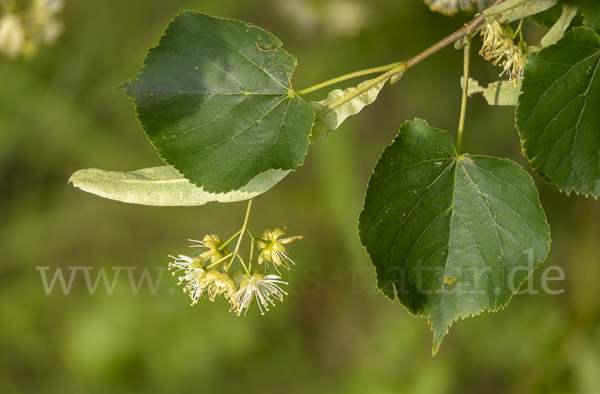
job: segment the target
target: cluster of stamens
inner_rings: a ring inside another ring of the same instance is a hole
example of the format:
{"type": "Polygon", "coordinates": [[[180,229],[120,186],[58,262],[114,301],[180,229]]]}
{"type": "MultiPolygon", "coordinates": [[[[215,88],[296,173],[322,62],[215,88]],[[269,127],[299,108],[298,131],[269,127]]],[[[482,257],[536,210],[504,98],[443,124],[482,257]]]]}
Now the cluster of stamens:
{"type": "Polygon", "coordinates": [[[265,261],[265,273],[251,270],[252,248],[248,267],[237,252],[229,253],[226,244],[216,235],[206,235],[202,241],[189,240],[198,244],[192,247],[201,247],[209,249],[197,256],[180,255],[170,257],[174,260],[168,264],[172,274],[183,273],[178,278],[180,284],[186,282],[183,288],[184,292],[188,292],[193,305],[206,295],[212,302],[221,295],[228,299],[230,304],[230,311],[234,312],[239,316],[242,312],[246,313],[255,298],[262,314],[269,310],[269,305],[275,305],[274,300],[283,301],[283,296],[288,294],[279,286],[288,284],[282,280],[278,267],[283,266],[290,270],[290,263],[295,264],[287,255],[284,245],[303,237],[298,236],[282,239],[278,239],[285,232],[285,228],[267,229],[261,238],[252,237],[252,247],[256,241],[261,252],[258,260],[259,266],[265,261]],[[235,259],[241,263],[245,271],[238,271],[231,278],[228,273],[235,259]],[[267,274],[269,263],[273,264],[279,275],[267,274]]]}
{"type": "Polygon", "coordinates": [[[516,83],[523,76],[524,65],[523,54],[521,48],[515,44],[511,38],[507,38],[499,22],[496,20],[491,23],[486,23],[480,32],[483,37],[483,46],[479,53],[487,60],[493,60],[494,65],[499,65],[503,67],[503,72],[499,75],[501,76],[507,73],[512,81],[516,83]]]}

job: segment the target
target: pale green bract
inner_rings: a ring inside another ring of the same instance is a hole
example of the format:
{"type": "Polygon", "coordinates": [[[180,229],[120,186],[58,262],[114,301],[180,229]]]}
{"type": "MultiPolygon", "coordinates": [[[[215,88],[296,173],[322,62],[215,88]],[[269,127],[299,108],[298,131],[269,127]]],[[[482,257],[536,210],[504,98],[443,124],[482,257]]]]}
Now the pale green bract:
{"type": "Polygon", "coordinates": [[[509,0],[505,2],[488,9],[483,12],[486,17],[486,20],[490,23],[499,16],[499,22],[511,22],[546,10],[558,3],[558,0],[509,0]]]}
{"type": "MultiPolygon", "coordinates": [[[[516,106],[518,103],[518,99],[521,89],[521,81],[516,85],[511,81],[498,81],[491,83],[485,88],[480,85],[479,82],[473,79],[469,78],[468,89],[468,95],[471,96],[476,93],[482,93],[484,97],[489,105],[510,106],[516,106]]],[[[463,84],[464,78],[461,78],[461,88],[463,84]]]]}
{"type": "Polygon", "coordinates": [[[386,79],[363,93],[329,111],[331,105],[337,101],[352,94],[359,89],[373,80],[368,80],[361,83],[358,86],[345,89],[346,90],[337,89],[330,92],[326,99],[318,102],[312,101],[309,104],[316,114],[316,118],[310,138],[313,143],[326,137],[331,132],[337,129],[345,119],[360,112],[366,106],[374,102],[383,87],[388,80],[386,79]],[[323,112],[324,115],[320,116],[323,112]]]}
{"type": "Polygon", "coordinates": [[[573,18],[577,13],[579,7],[569,4],[563,5],[563,10],[562,14],[560,18],[552,27],[548,32],[542,39],[540,43],[540,49],[547,47],[556,43],[563,35],[566,30],[569,26],[573,18]]]}
{"type": "Polygon", "coordinates": [[[285,177],[291,171],[271,170],[260,174],[239,190],[218,194],[206,192],[201,188],[195,186],[182,176],[173,166],[162,166],[127,172],[123,171],[107,171],[99,169],[85,169],[75,172],[69,180],[76,187],[87,192],[106,198],[128,203],[155,206],[196,206],[203,205],[209,202],[218,202],[227,203],[247,200],[263,193],[272,187],[285,177]]]}

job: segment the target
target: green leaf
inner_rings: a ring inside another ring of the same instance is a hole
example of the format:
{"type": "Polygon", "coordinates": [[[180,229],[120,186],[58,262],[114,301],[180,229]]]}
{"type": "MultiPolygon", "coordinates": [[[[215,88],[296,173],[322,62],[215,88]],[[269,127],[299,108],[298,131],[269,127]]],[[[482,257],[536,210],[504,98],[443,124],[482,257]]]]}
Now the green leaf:
{"type": "Polygon", "coordinates": [[[509,0],[496,6],[487,9],[483,12],[486,17],[487,21],[491,23],[495,19],[499,17],[500,22],[511,22],[535,14],[545,11],[558,3],[558,0],[509,0]]]}
{"type": "Polygon", "coordinates": [[[136,79],[120,85],[134,100],[138,117],[148,137],[164,160],[178,170],[193,183],[207,191],[217,193],[238,190],[258,175],[272,169],[292,170],[301,165],[307,152],[314,115],[310,106],[293,92],[290,79],[297,61],[281,48],[282,44],[276,37],[264,30],[239,21],[219,18],[193,12],[185,12],[176,17],[166,31],[158,46],[150,50],[136,79]]]}
{"type": "Polygon", "coordinates": [[[549,28],[553,26],[558,20],[562,14],[561,8],[558,3],[557,5],[551,7],[545,11],[535,14],[529,16],[528,18],[535,23],[541,26],[547,27],[549,28]]]}
{"type": "Polygon", "coordinates": [[[331,132],[337,129],[347,117],[357,114],[366,106],[374,102],[383,87],[388,80],[386,79],[363,93],[344,103],[332,109],[331,105],[349,96],[359,89],[373,80],[368,80],[361,83],[356,87],[348,88],[344,90],[338,89],[331,91],[325,99],[318,102],[312,101],[308,103],[315,110],[316,118],[311,135],[311,140],[315,142],[326,137],[331,132]]]}
{"type": "Polygon", "coordinates": [[[265,192],[272,187],[287,175],[290,171],[271,170],[259,175],[247,185],[238,190],[226,193],[216,194],[207,192],[193,185],[174,168],[170,166],[161,166],[128,172],[118,171],[106,171],[99,169],[86,169],[75,172],[69,180],[76,187],[87,192],[106,198],[129,203],[154,206],[194,206],[203,205],[209,202],[221,202],[226,203],[247,200],[265,192]]]}
{"type": "Polygon", "coordinates": [[[540,48],[544,48],[554,44],[561,38],[566,30],[569,26],[574,16],[578,13],[578,7],[570,4],[564,4],[562,8],[562,14],[559,19],[542,39],[540,43],[540,48]]]}
{"type": "Polygon", "coordinates": [[[597,0],[575,0],[574,3],[578,5],[582,12],[584,19],[584,26],[594,30],[599,31],[600,29],[600,2],[597,0]]]}
{"type": "MultiPolygon", "coordinates": [[[[484,89],[476,80],[469,78],[468,91],[468,95],[471,96],[476,93],[482,93],[489,105],[510,106],[516,106],[518,103],[518,99],[521,89],[521,81],[516,85],[511,81],[498,81],[491,83],[484,89]]],[[[461,78],[460,82],[462,87],[464,78],[461,78]]]]}
{"type": "Polygon", "coordinates": [[[521,284],[547,255],[550,244],[549,229],[532,178],[517,164],[509,160],[483,156],[457,155],[451,136],[444,131],[429,127],[425,121],[415,120],[402,126],[394,142],[385,149],[370,178],[363,208],[359,221],[359,234],[376,270],[378,287],[389,299],[397,298],[411,313],[427,317],[434,332],[433,351],[434,355],[453,321],[486,311],[495,311],[505,306],[521,284]]]}
{"type": "Polygon", "coordinates": [[[596,198],[600,193],[600,85],[600,42],[597,34],[586,28],[575,28],[554,45],[530,56],[529,61],[525,70],[520,102],[517,108],[517,126],[523,141],[523,148],[534,169],[542,175],[548,183],[568,194],[572,191],[586,195],[592,194],[596,198]]]}

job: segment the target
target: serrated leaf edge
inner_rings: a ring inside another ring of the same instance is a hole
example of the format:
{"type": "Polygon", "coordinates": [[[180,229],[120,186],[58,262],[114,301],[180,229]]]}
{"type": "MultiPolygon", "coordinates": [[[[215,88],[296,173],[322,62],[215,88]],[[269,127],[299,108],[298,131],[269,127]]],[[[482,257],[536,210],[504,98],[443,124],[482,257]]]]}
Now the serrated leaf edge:
{"type": "MultiPolygon", "coordinates": [[[[527,159],[535,172],[543,179],[545,183],[553,189],[564,193],[569,197],[573,192],[578,196],[592,197],[597,200],[600,194],[595,195],[591,192],[588,194],[578,191],[573,187],[568,191],[556,185],[554,185],[544,173],[535,168],[532,161],[537,157],[530,157],[525,148],[525,144],[526,140],[523,136],[521,130],[517,127],[517,131],[519,135],[522,149],[524,155],[527,159]]],[[[520,97],[525,92],[522,88],[519,97],[519,101],[515,110],[515,124],[517,125],[517,115],[521,105],[520,97]]],[[[564,35],[561,39],[563,39],[566,35],[578,30],[583,29],[588,30],[597,35],[594,30],[584,26],[574,28],[569,32],[564,35]]],[[[559,42],[544,48],[540,51],[535,53],[536,57],[541,52],[545,50],[550,50],[555,49],[552,47],[559,42]]],[[[522,81],[525,82],[525,76],[522,81]]]]}

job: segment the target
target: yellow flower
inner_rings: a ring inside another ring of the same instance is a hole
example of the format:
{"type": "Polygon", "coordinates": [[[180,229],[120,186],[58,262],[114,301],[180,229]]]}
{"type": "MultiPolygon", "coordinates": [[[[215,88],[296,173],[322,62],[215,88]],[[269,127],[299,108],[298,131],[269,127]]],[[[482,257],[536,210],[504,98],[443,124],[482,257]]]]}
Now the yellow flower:
{"type": "Polygon", "coordinates": [[[202,247],[210,249],[200,254],[199,258],[203,261],[207,261],[210,259],[211,263],[215,263],[219,261],[224,261],[224,259],[229,253],[227,246],[221,250],[218,249],[223,245],[223,242],[218,235],[206,235],[202,241],[194,240],[190,240],[190,241],[199,243],[201,245],[194,245],[191,247],[202,247]]]}
{"type": "Polygon", "coordinates": [[[0,1],[0,5],[4,5],[5,14],[0,20],[0,53],[8,57],[13,59],[21,55],[26,57],[32,55],[40,44],[45,43],[52,44],[60,35],[64,29],[63,24],[54,18],[55,14],[59,12],[63,5],[63,0],[34,0],[27,2],[28,6],[21,9],[21,7],[15,7],[15,1],[0,1]],[[15,12],[16,8],[20,12],[15,12]]]}
{"type": "Polygon", "coordinates": [[[481,35],[484,36],[482,48],[479,53],[487,60],[495,59],[492,64],[497,65],[501,61],[503,62],[499,65],[503,67],[503,72],[499,75],[502,76],[505,72],[517,85],[517,81],[522,77],[524,69],[524,63],[523,54],[521,48],[513,43],[513,40],[505,37],[505,33],[497,19],[492,24],[487,23],[481,31],[481,35]]]}
{"type": "Polygon", "coordinates": [[[179,257],[170,256],[168,256],[174,259],[174,261],[169,263],[168,270],[177,269],[171,274],[174,275],[180,271],[184,271],[185,275],[183,276],[179,276],[178,278],[180,282],[177,284],[181,284],[184,281],[191,281],[195,280],[205,272],[205,268],[203,264],[204,260],[201,259],[197,256],[192,257],[185,255],[179,255],[179,257]]]}
{"type": "Polygon", "coordinates": [[[35,41],[39,41],[51,44],[61,35],[64,29],[63,24],[55,19],[54,15],[58,13],[63,7],[63,0],[34,0],[28,13],[26,13],[26,18],[30,27],[31,35],[35,37],[35,41]]]}
{"type": "Polygon", "coordinates": [[[198,256],[179,255],[179,257],[169,256],[175,260],[169,263],[169,270],[176,269],[172,273],[174,276],[176,272],[184,271],[184,275],[178,277],[179,281],[178,285],[186,281],[183,290],[185,292],[189,291],[190,298],[192,299],[192,305],[196,304],[206,290],[210,300],[214,301],[216,297],[222,294],[232,302],[237,289],[234,281],[226,274],[213,269],[209,270],[204,264],[209,259],[213,259],[217,262],[220,254],[216,249],[221,244],[217,242],[211,245],[217,236],[211,236],[206,247],[214,247],[214,248],[198,256]]]}
{"type": "Polygon", "coordinates": [[[235,282],[226,274],[215,270],[211,270],[206,272],[187,283],[184,288],[184,292],[189,290],[192,301],[192,305],[196,304],[206,290],[211,301],[214,301],[216,297],[222,294],[232,302],[236,292],[235,282]]]}
{"type": "Polygon", "coordinates": [[[0,19],[0,52],[10,58],[15,58],[20,54],[25,43],[25,33],[23,25],[19,16],[14,14],[7,14],[0,19]]]}
{"type": "Polygon", "coordinates": [[[304,236],[296,236],[278,240],[278,238],[285,234],[285,225],[284,229],[278,228],[265,230],[262,240],[258,241],[258,246],[262,251],[259,256],[258,261],[259,266],[263,261],[272,262],[279,273],[278,266],[284,265],[289,271],[290,267],[288,263],[296,264],[287,256],[285,247],[283,245],[288,244],[297,239],[302,239],[304,236]]]}
{"type": "Polygon", "coordinates": [[[273,298],[283,301],[283,296],[288,294],[280,288],[279,284],[288,284],[280,280],[280,276],[271,274],[265,275],[256,272],[251,275],[246,274],[242,274],[235,276],[236,283],[239,283],[239,289],[236,293],[233,299],[231,310],[235,312],[239,316],[243,310],[245,315],[253,299],[256,297],[261,314],[264,315],[265,311],[269,311],[268,304],[275,305],[273,298]]]}
{"type": "Polygon", "coordinates": [[[228,274],[224,273],[220,273],[216,277],[213,282],[209,283],[207,287],[208,296],[211,301],[214,301],[216,296],[223,294],[227,298],[233,303],[233,297],[235,296],[237,288],[234,281],[230,278],[228,274]]]}

